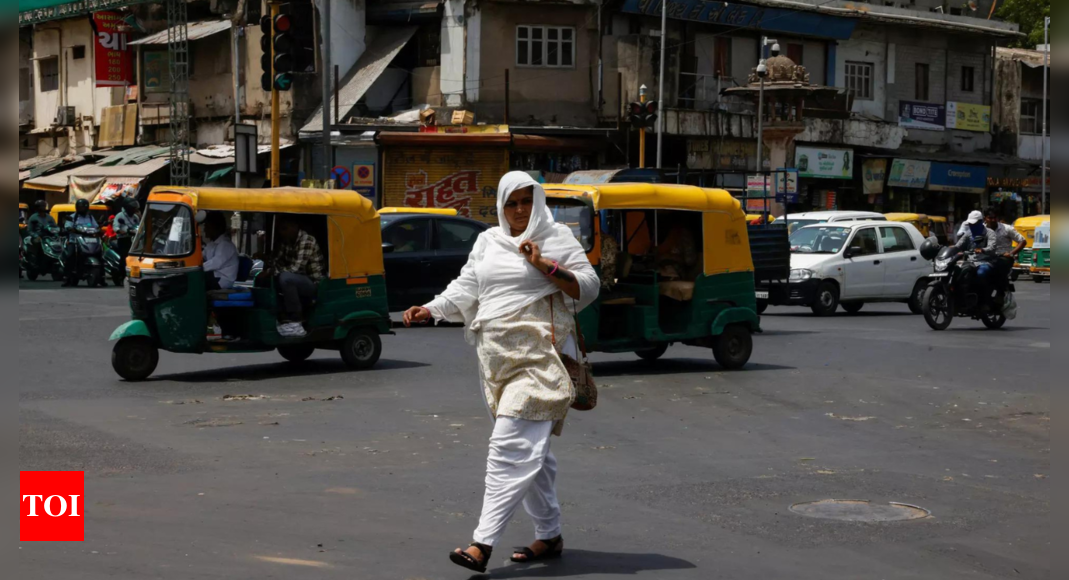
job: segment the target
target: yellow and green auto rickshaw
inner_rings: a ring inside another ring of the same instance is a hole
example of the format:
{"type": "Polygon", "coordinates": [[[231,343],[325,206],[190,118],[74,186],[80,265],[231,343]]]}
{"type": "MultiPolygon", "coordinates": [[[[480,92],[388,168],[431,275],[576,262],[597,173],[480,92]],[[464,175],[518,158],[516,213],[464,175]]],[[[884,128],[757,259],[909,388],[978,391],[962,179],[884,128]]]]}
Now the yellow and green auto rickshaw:
{"type": "Polygon", "coordinates": [[[717,361],[726,369],[740,369],[748,363],[753,351],[752,335],[761,331],[756,301],[753,262],[749,245],[746,216],[739,202],[726,191],[679,185],[638,184],[546,185],[548,203],[557,221],[571,227],[602,279],[602,291],[598,301],[578,315],[587,349],[596,352],[633,352],[647,361],[661,358],[672,343],[711,348],[717,361]]]}
{"type": "Polygon", "coordinates": [[[886,220],[893,222],[908,223],[914,225],[926,239],[931,236],[931,227],[932,221],[930,217],[924,214],[910,213],[889,213],[885,214],[886,220]]]}
{"type": "Polygon", "coordinates": [[[1041,225],[1034,230],[1034,241],[1032,249],[1032,260],[1030,268],[1030,273],[1035,283],[1042,283],[1051,279],[1051,232],[1050,223],[1048,222],[1041,225]]]}
{"type": "Polygon", "coordinates": [[[946,246],[951,245],[957,241],[952,239],[948,217],[942,216],[929,216],[930,228],[930,235],[935,236],[941,245],[946,246]]]}
{"type": "Polygon", "coordinates": [[[379,213],[384,215],[403,214],[405,215],[412,214],[454,217],[458,216],[458,212],[456,209],[436,208],[419,208],[397,207],[387,207],[379,209],[379,213]]]}
{"type": "Polygon", "coordinates": [[[187,354],[269,352],[276,350],[289,362],[304,362],[318,349],[339,351],[344,362],[354,370],[370,368],[379,360],[382,348],[380,335],[392,333],[388,310],[379,216],[369,199],[343,191],[302,189],[251,190],[159,187],[151,192],[127,261],[132,320],[115,330],[110,339],[116,343],[112,357],[113,369],[126,381],[146,380],[158,366],[159,350],[187,354]],[[293,221],[316,240],[325,258],[324,279],[318,283],[315,300],[305,304],[306,338],[282,338],[277,326],[282,302],[276,278],[259,275],[250,284],[251,256],[270,255],[277,250],[276,222],[281,216],[293,221]],[[209,212],[221,212],[236,235],[234,239],[241,257],[235,289],[209,292],[206,287],[200,229],[209,212]],[[215,321],[225,338],[214,339],[209,320],[215,321]]]}
{"type": "Polygon", "coordinates": [[[25,237],[28,224],[29,214],[29,206],[26,204],[19,203],[19,227],[20,237],[25,237]]]}
{"type": "Polygon", "coordinates": [[[1032,249],[1035,242],[1035,231],[1040,226],[1051,221],[1050,215],[1041,215],[1021,218],[1015,222],[1014,228],[1027,239],[1027,248],[1020,253],[1018,257],[1017,262],[1014,266],[1012,277],[1015,282],[1021,275],[1030,276],[1033,257],[1032,249]]]}

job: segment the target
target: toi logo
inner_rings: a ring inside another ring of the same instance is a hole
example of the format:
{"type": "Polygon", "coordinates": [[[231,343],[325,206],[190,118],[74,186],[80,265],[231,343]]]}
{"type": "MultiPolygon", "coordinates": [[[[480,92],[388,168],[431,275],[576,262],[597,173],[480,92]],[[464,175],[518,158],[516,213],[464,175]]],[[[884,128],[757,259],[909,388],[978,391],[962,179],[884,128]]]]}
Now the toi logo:
{"type": "Polygon", "coordinates": [[[21,501],[20,524],[20,542],[84,542],[84,472],[20,472],[20,495],[21,501]]]}

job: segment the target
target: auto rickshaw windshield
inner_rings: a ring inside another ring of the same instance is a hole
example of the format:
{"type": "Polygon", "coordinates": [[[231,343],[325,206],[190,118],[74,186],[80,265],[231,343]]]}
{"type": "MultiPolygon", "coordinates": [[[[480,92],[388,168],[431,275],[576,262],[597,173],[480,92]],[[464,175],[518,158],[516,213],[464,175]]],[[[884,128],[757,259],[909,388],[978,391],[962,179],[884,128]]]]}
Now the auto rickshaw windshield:
{"type": "Polygon", "coordinates": [[[1034,236],[1035,241],[1034,244],[1034,248],[1039,249],[1050,248],[1050,226],[1041,226],[1036,228],[1034,236]]]}
{"type": "Polygon", "coordinates": [[[594,248],[594,224],[593,220],[594,212],[588,205],[551,204],[550,209],[556,222],[570,228],[576,239],[587,253],[591,252],[594,248]]]}
{"type": "Polygon", "coordinates": [[[187,206],[179,204],[150,203],[146,209],[142,225],[133,242],[130,254],[135,256],[161,258],[176,258],[189,256],[194,252],[195,246],[192,210],[187,206]]]}

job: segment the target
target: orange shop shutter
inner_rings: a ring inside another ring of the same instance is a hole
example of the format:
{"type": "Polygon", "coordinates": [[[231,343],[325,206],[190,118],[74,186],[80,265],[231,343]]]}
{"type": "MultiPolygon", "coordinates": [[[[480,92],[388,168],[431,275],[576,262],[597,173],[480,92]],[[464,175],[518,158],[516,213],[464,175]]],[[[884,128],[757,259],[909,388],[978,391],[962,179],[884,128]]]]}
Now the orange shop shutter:
{"type": "Polygon", "coordinates": [[[384,148],[384,207],[406,207],[456,209],[459,215],[497,226],[496,198],[498,182],[509,170],[509,149],[503,146],[449,147],[422,147],[401,146],[384,148]]]}

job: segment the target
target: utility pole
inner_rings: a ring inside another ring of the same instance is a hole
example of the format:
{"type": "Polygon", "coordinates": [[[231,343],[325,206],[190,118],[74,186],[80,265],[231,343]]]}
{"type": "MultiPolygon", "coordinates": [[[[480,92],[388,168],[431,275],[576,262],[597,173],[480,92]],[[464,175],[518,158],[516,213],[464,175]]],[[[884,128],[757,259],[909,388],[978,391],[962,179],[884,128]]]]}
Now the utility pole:
{"type": "MultiPolygon", "coordinates": [[[[280,93],[276,84],[272,78],[271,97],[272,101],[271,112],[271,158],[270,179],[272,188],[280,188],[280,127],[281,123],[280,106],[280,93]]],[[[273,63],[276,56],[275,39],[276,34],[274,22],[280,13],[280,4],[272,2],[270,6],[272,24],[271,29],[271,59],[273,63]]]]}
{"type": "MultiPolygon", "coordinates": [[[[240,80],[241,74],[239,53],[240,45],[240,37],[242,29],[241,25],[235,21],[232,26],[232,66],[234,81],[234,115],[235,137],[235,146],[238,138],[237,127],[241,122],[241,108],[240,104],[241,84],[240,80]]],[[[241,188],[241,175],[237,168],[237,157],[235,154],[235,165],[234,169],[235,179],[235,188],[241,188]]],[[[244,19],[244,14],[240,16],[244,19]]]]}
{"type": "MultiPolygon", "coordinates": [[[[644,169],[646,166],[646,128],[642,127],[639,131],[639,169],[644,169]]],[[[640,102],[644,105],[647,101],[647,95],[648,89],[646,85],[642,85],[640,88],[640,102]]]]}
{"type": "Polygon", "coordinates": [[[778,45],[778,41],[763,37],[761,49],[761,58],[757,70],[760,81],[758,115],[757,157],[757,165],[756,170],[759,174],[763,172],[763,122],[764,112],[763,105],[765,81],[768,75],[765,56],[765,50],[769,44],[773,44],[773,52],[778,53],[779,49],[778,45]]]}
{"type": "MultiPolygon", "coordinates": [[[[662,8],[661,38],[660,61],[660,73],[658,99],[663,107],[667,102],[665,98],[666,55],[667,17],[667,0],[662,0],[661,4],[662,8]]],[[[663,152],[664,114],[658,115],[657,128],[657,169],[663,169],[663,152]]]]}
{"type": "Polygon", "coordinates": [[[1040,205],[1040,215],[1047,214],[1047,199],[1048,191],[1047,180],[1049,157],[1048,126],[1049,77],[1050,47],[1049,31],[1050,17],[1046,17],[1044,23],[1044,36],[1045,40],[1044,53],[1044,66],[1043,70],[1044,82],[1043,120],[1042,139],[1042,175],[1041,180],[1042,186],[1042,190],[1040,205]]]}
{"type": "Polygon", "coordinates": [[[333,161],[333,153],[331,141],[332,125],[332,120],[330,103],[331,95],[331,64],[332,60],[331,47],[331,6],[332,0],[322,0],[321,27],[321,34],[323,41],[322,57],[323,101],[323,181],[331,180],[333,161]]]}

